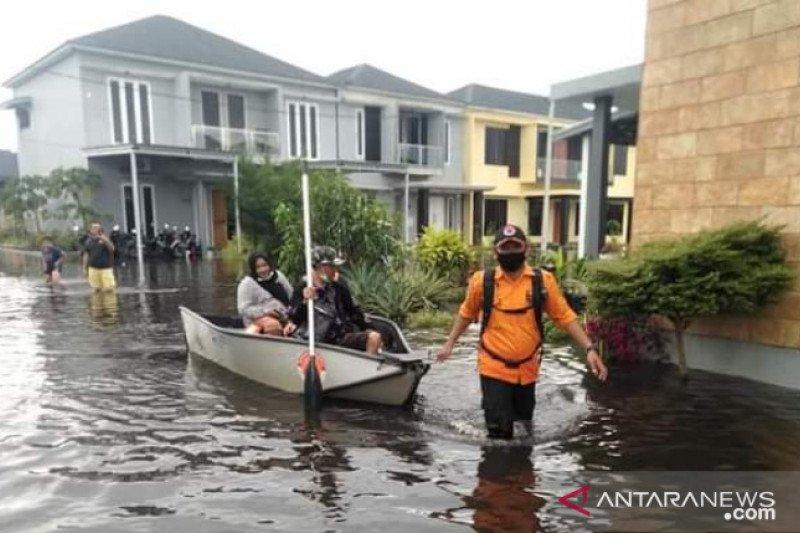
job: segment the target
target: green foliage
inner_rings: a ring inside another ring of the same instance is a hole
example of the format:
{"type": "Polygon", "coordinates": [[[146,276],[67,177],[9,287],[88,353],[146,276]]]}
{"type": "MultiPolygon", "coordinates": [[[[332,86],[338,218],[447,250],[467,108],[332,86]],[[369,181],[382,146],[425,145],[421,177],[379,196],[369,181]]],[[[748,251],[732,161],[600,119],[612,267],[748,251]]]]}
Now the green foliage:
{"type": "MultiPolygon", "coordinates": [[[[256,164],[250,160],[242,158],[239,163],[239,198],[241,225],[244,238],[242,243],[247,243],[249,248],[274,252],[280,247],[282,240],[275,222],[275,209],[282,203],[295,203],[299,206],[300,198],[300,179],[299,166],[295,163],[288,163],[284,165],[256,164]]],[[[234,198],[231,184],[229,195],[231,203],[234,198]]]]}
{"type": "Polygon", "coordinates": [[[399,264],[388,264],[382,267],[378,265],[361,263],[346,271],[344,275],[356,300],[363,309],[374,314],[387,317],[403,325],[410,314],[419,311],[436,309],[442,304],[453,300],[459,290],[444,276],[433,270],[426,270],[413,263],[399,264]]]}
{"type": "Polygon", "coordinates": [[[8,179],[3,187],[0,199],[4,212],[13,218],[16,230],[24,226],[24,216],[30,216],[34,218],[36,231],[40,232],[42,221],[47,215],[44,209],[48,201],[45,178],[37,175],[30,175],[21,177],[8,179]]]}
{"type": "Polygon", "coordinates": [[[92,220],[101,218],[102,214],[90,205],[96,192],[100,186],[100,176],[86,169],[78,167],[66,168],[59,167],[53,170],[44,182],[44,189],[50,199],[60,200],[54,214],[57,218],[66,219],[80,219],[86,228],[92,220]]]}
{"type": "Polygon", "coordinates": [[[562,247],[552,250],[548,250],[544,256],[539,258],[538,263],[539,266],[545,266],[552,271],[560,287],[566,292],[584,295],[588,293],[586,283],[589,273],[587,260],[583,258],[571,258],[562,247]]]}
{"type": "MultiPolygon", "coordinates": [[[[329,171],[315,171],[309,175],[311,215],[311,231],[313,244],[327,245],[337,249],[345,258],[368,267],[381,265],[401,252],[398,223],[382,204],[369,198],[349,184],[340,174],[329,171]]],[[[282,241],[277,256],[280,267],[287,275],[297,277],[303,272],[303,233],[302,214],[299,189],[296,198],[280,203],[274,211],[275,225],[282,241]]]]}
{"type": "Polygon", "coordinates": [[[424,310],[411,313],[408,317],[407,324],[410,329],[448,329],[452,326],[453,320],[453,314],[442,310],[424,310]]]}
{"type": "Polygon", "coordinates": [[[606,231],[607,235],[612,236],[617,236],[622,234],[622,227],[621,223],[617,220],[612,219],[607,221],[606,226],[606,231]]]}
{"type": "Polygon", "coordinates": [[[468,266],[473,259],[473,253],[462,237],[460,233],[452,230],[426,227],[415,246],[415,252],[417,260],[423,267],[437,271],[455,281],[460,282],[464,280],[468,266]]]}
{"type": "Polygon", "coordinates": [[[785,264],[779,238],[780,228],[764,226],[757,222],[742,222],[714,231],[706,231],[677,240],[654,243],[643,247],[627,258],[597,262],[590,280],[591,304],[597,314],[606,317],[634,317],[658,315],[668,318],[675,327],[682,370],[685,370],[682,336],[692,319],[723,314],[746,314],[754,312],[776,299],[792,282],[791,271],[785,264]]]}

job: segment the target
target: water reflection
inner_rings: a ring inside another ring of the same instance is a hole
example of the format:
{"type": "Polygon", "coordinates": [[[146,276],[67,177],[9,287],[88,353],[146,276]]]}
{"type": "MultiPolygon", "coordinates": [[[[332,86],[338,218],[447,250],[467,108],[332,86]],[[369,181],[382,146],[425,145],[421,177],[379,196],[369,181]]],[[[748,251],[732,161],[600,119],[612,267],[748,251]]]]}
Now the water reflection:
{"type": "MultiPolygon", "coordinates": [[[[586,378],[583,366],[569,357],[569,349],[550,350],[537,389],[535,434],[502,447],[485,442],[474,356],[475,334],[465,336],[448,365],[435,365],[422,382],[417,402],[407,410],[338,402],[328,403],[317,421],[305,420],[299,399],[253,383],[195,357],[187,358],[178,313],[178,305],[216,314],[233,313],[238,266],[216,262],[147,264],[149,287],[136,289],[135,265],[120,272],[118,294],[92,294],[74,263],[66,265],[64,290],[52,290],[41,284],[37,256],[8,261],[0,252],[0,280],[3,362],[0,371],[0,517],[4,531],[80,527],[98,530],[316,530],[357,529],[395,531],[472,528],[535,531],[578,527],[553,518],[553,502],[569,473],[584,470],[689,469],[799,469],[795,443],[800,439],[800,401],[794,391],[696,371],[685,384],[669,371],[654,367],[616,368],[608,387],[586,378]]],[[[437,348],[443,333],[411,332],[414,348],[437,348]]]]}

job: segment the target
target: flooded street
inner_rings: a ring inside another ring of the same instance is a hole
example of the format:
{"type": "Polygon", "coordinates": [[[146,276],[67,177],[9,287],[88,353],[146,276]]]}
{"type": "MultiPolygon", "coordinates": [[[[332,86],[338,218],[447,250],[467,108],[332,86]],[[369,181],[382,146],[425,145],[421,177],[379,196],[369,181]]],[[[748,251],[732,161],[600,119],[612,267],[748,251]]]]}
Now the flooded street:
{"type": "MultiPolygon", "coordinates": [[[[554,347],[546,358],[537,392],[534,436],[504,445],[485,441],[474,352],[475,335],[465,337],[451,363],[435,365],[421,383],[417,400],[409,410],[345,403],[327,403],[318,424],[306,424],[299,398],[279,393],[187,356],[177,306],[209,313],[234,313],[237,270],[219,261],[148,263],[149,289],[136,290],[134,271],[121,271],[118,295],[93,295],[79,276],[76,263],[67,264],[64,290],[52,291],[40,281],[38,257],[0,251],[0,317],[2,360],[0,367],[0,531],[47,531],[59,528],[116,531],[380,530],[384,531],[493,529],[520,531],[578,529],[588,524],[581,516],[564,512],[556,500],[573,473],[585,470],[800,470],[800,398],[795,391],[698,371],[685,384],[672,373],[650,367],[611,368],[611,380],[605,387],[585,378],[582,366],[569,358],[569,349],[554,347]]],[[[415,349],[438,348],[442,333],[411,332],[408,337],[415,349]]]]}

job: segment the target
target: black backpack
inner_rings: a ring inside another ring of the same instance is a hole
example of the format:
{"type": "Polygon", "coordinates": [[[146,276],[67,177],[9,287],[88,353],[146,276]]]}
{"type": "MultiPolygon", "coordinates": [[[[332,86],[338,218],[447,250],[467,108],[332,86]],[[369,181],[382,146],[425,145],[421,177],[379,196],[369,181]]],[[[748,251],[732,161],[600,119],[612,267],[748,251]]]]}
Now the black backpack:
{"type": "MultiPolygon", "coordinates": [[[[480,333],[480,343],[485,352],[493,358],[501,361],[509,368],[518,368],[521,364],[530,360],[533,356],[517,361],[510,361],[488,349],[483,343],[482,339],[494,305],[494,270],[484,271],[483,280],[483,309],[480,333]]],[[[540,338],[540,344],[544,342],[544,328],[542,320],[542,310],[547,294],[544,286],[541,268],[534,268],[532,280],[532,299],[531,306],[518,309],[504,309],[503,312],[510,313],[524,313],[533,307],[535,322],[540,338]]]]}

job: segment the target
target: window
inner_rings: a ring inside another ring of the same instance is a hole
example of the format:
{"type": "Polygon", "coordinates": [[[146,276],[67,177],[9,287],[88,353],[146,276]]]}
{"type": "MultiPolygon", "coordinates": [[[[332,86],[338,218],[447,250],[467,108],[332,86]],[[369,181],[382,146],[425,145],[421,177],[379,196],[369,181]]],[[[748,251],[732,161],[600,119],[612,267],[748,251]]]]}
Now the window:
{"type": "Polygon", "coordinates": [[[607,206],[606,217],[606,231],[608,235],[616,235],[621,234],[624,226],[624,221],[625,203],[621,202],[609,202],[607,206]]]}
{"type": "Polygon", "coordinates": [[[16,108],[16,113],[18,124],[19,129],[22,130],[26,129],[30,127],[30,110],[27,108],[21,107],[16,108]]]}
{"type": "Polygon", "coordinates": [[[245,107],[243,95],[229,94],[227,95],[228,109],[228,127],[235,129],[245,129],[245,107]]]}
{"type": "Polygon", "coordinates": [[[627,145],[614,145],[613,168],[613,174],[617,176],[623,176],[627,174],[627,145]]]}
{"type": "Polygon", "coordinates": [[[150,144],[153,138],[152,127],[152,111],[150,89],[148,83],[132,80],[115,79],[109,79],[109,88],[112,138],[114,143],[131,143],[150,144]]]}
{"type": "Polygon", "coordinates": [[[485,199],[485,212],[484,235],[493,235],[502,227],[506,225],[507,221],[507,200],[503,199],[485,199]]]}
{"type": "Polygon", "coordinates": [[[580,200],[575,202],[575,208],[574,213],[575,211],[574,230],[574,235],[580,235],[580,200]]]}
{"type": "Polygon", "coordinates": [[[540,236],[542,232],[543,210],[543,197],[534,197],[528,199],[528,233],[532,236],[540,236]]]}
{"type": "Polygon", "coordinates": [[[445,164],[451,164],[451,125],[450,121],[445,121],[444,126],[444,158],[445,164]]]}
{"type": "Polygon", "coordinates": [[[290,102],[288,105],[288,119],[289,153],[290,157],[295,157],[311,159],[319,159],[318,144],[319,139],[318,132],[318,106],[314,104],[299,102],[290,102]]]}
{"type": "Polygon", "coordinates": [[[505,152],[507,141],[505,140],[509,130],[497,128],[486,127],[485,132],[485,164],[490,165],[506,165],[506,156],[505,152]]]}
{"type": "Polygon", "coordinates": [[[445,216],[444,227],[448,229],[454,230],[458,230],[457,217],[457,205],[456,198],[451,196],[445,198],[445,216]]]}
{"type": "Polygon", "coordinates": [[[520,138],[521,126],[513,125],[506,129],[489,127],[485,128],[485,164],[490,165],[503,165],[509,167],[509,177],[519,177],[520,138]]]}
{"type": "Polygon", "coordinates": [[[364,109],[357,109],[355,114],[356,136],[356,156],[359,160],[364,158],[365,135],[364,118],[364,109]]]}

